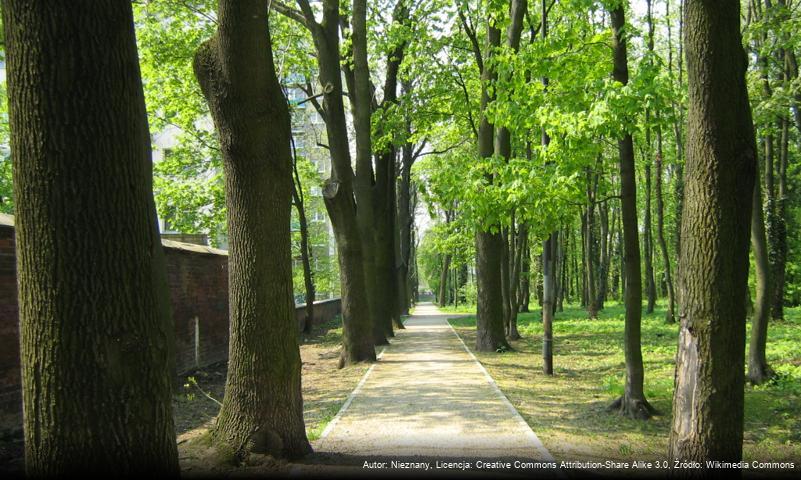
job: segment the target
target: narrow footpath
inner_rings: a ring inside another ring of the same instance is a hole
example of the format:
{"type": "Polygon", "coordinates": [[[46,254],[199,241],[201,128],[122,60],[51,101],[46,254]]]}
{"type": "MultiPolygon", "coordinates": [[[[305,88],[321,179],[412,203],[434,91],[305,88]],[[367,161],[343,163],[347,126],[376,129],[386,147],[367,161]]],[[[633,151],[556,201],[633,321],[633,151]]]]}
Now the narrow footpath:
{"type": "Polygon", "coordinates": [[[487,372],[468,350],[447,321],[448,316],[429,303],[419,305],[405,323],[406,328],[397,332],[379,360],[369,370],[314,446],[315,452],[349,457],[356,461],[385,461],[392,459],[411,461],[420,460],[446,462],[471,461],[473,469],[483,469],[476,462],[545,462],[554,460],[534,433],[498,388],[487,372]]]}

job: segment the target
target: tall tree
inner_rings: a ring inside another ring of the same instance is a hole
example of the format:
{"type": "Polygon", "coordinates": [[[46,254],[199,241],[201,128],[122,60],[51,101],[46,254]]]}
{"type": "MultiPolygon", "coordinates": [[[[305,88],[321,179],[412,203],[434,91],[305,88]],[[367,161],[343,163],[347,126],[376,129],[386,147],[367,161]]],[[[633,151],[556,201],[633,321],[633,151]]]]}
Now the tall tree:
{"type": "Polygon", "coordinates": [[[26,471],[31,476],[51,476],[79,472],[100,472],[110,475],[156,474],[174,476],[179,472],[171,405],[172,369],[172,326],[165,300],[165,279],[151,191],[149,136],[130,4],[108,1],[56,2],[7,0],[2,5],[6,47],[15,201],[26,471]]]}
{"type": "MultiPolygon", "coordinates": [[[[479,227],[476,233],[477,322],[476,350],[481,351],[495,351],[501,348],[509,348],[504,331],[503,304],[501,270],[503,239],[499,230],[499,224],[489,228],[479,227]]],[[[497,75],[492,65],[496,49],[500,46],[501,32],[496,26],[496,21],[488,11],[485,46],[482,53],[476,32],[466,19],[464,13],[459,10],[462,27],[470,39],[481,77],[481,116],[478,129],[478,154],[480,158],[491,158],[494,152],[494,127],[487,114],[487,107],[494,97],[492,85],[497,75]]],[[[489,175],[487,180],[491,183],[495,180],[489,175]]]]}
{"type": "MultiPolygon", "coordinates": [[[[620,170],[623,249],[625,276],[625,293],[624,297],[625,309],[624,343],[626,366],[626,375],[625,390],[623,396],[612,404],[612,408],[619,408],[622,414],[636,418],[648,418],[654,412],[644,395],[644,371],[641,348],[641,331],[642,297],[640,259],[638,232],[634,154],[632,136],[630,132],[625,132],[618,143],[620,170]]],[[[625,85],[628,83],[628,70],[624,5],[628,2],[622,1],[610,10],[611,24],[614,32],[613,49],[613,79],[625,85]]]]}
{"type": "MultiPolygon", "coordinates": [[[[356,215],[362,246],[362,262],[365,273],[365,293],[371,320],[373,340],[375,345],[388,344],[385,327],[390,317],[379,318],[380,310],[385,315],[389,313],[386,309],[379,307],[378,293],[381,289],[388,290],[390,286],[378,286],[377,281],[376,250],[377,217],[375,216],[377,191],[376,192],[372,152],[371,118],[373,107],[368,58],[367,25],[367,0],[353,0],[350,39],[352,69],[348,63],[344,64],[345,77],[347,81],[355,134],[355,174],[354,193],[357,206],[356,215]]],[[[392,334],[392,324],[388,322],[388,331],[392,334]]]]}
{"type": "MultiPolygon", "coordinates": [[[[668,302],[665,319],[667,323],[675,323],[675,305],[674,290],[670,262],[664,230],[664,202],[662,190],[663,186],[663,145],[662,128],[658,125],[656,130],[657,148],[654,165],[655,169],[654,188],[654,193],[656,205],[657,225],[657,235],[664,271],[664,280],[668,298],[668,302]]],[[[648,40],[647,44],[649,53],[654,54],[654,25],[652,5],[652,0],[647,0],[648,40]]],[[[669,65],[672,69],[672,45],[668,45],[669,65]]],[[[669,2],[666,6],[666,14],[669,19],[669,2]]],[[[660,117],[660,111],[654,112],[658,121],[660,117]]],[[[667,28],[670,29],[670,23],[667,28]]]]}
{"type": "MultiPolygon", "coordinates": [[[[542,307],[543,341],[542,351],[543,361],[543,372],[547,375],[553,375],[553,334],[552,327],[554,318],[556,294],[555,279],[556,271],[555,267],[556,261],[557,243],[559,239],[558,232],[552,232],[543,243],[543,250],[541,259],[543,284],[542,307]]],[[[548,38],[548,12],[545,0],[541,0],[541,28],[543,42],[548,38]]],[[[543,148],[547,148],[551,140],[547,132],[543,127],[541,135],[541,144],[543,148]]],[[[546,90],[549,82],[548,77],[543,77],[542,82],[546,90]]]]}
{"type": "MultiPolygon", "coordinates": [[[[505,334],[511,339],[515,340],[520,338],[517,328],[517,288],[519,272],[518,262],[522,243],[522,237],[518,239],[515,230],[515,215],[512,211],[510,226],[502,234],[503,238],[502,265],[502,287],[506,329],[505,334]]],[[[527,10],[527,0],[510,0],[509,7],[509,15],[510,21],[506,33],[506,48],[512,53],[516,54],[519,50],[523,25],[527,10]]],[[[509,128],[499,124],[495,129],[494,148],[494,153],[502,158],[508,163],[511,156],[511,134],[509,128]]],[[[508,77],[512,72],[508,71],[503,73],[508,77]]],[[[524,225],[520,225],[521,231],[525,231],[524,225]]]]}
{"type": "Polygon", "coordinates": [[[354,172],[352,167],[344,105],[340,48],[340,0],[324,0],[322,6],[322,17],[320,22],[316,21],[315,13],[308,0],[297,0],[300,11],[275,0],[268,4],[278,12],[296,21],[309,30],[315,46],[320,85],[322,89],[324,118],[332,164],[331,175],[324,183],[323,196],[336,239],[340,272],[340,293],[342,305],[343,331],[343,345],[339,363],[340,367],[363,361],[374,361],[376,357],[373,336],[373,325],[366,285],[367,281],[364,265],[364,248],[359,228],[354,190],[354,172]]]}
{"type": "Polygon", "coordinates": [[[713,460],[737,462],[742,458],[744,381],[745,305],[748,270],[748,247],[756,163],[756,146],[745,76],[747,59],[741,44],[739,3],[704,0],[687,0],[685,7],[685,46],[689,92],[685,178],[685,197],[682,215],[679,288],[680,292],[681,323],[676,364],[673,416],[669,447],[669,458],[702,461],[713,460]]]}
{"type": "Polygon", "coordinates": [[[200,46],[195,55],[193,68],[211,113],[219,137],[225,175],[227,218],[229,237],[229,289],[230,323],[229,357],[225,396],[213,433],[214,442],[228,447],[241,458],[252,452],[291,457],[303,456],[311,450],[305,432],[301,391],[301,365],[292,291],[290,221],[292,186],[291,136],[289,110],[273,66],[272,47],[268,21],[269,0],[218,0],[218,27],[215,35],[200,46]]]}
{"type": "MultiPolygon", "coordinates": [[[[398,309],[400,292],[398,288],[406,282],[400,282],[397,272],[401,253],[399,244],[400,230],[396,231],[397,177],[396,163],[397,151],[395,143],[390,141],[383,145],[372,145],[375,152],[375,202],[374,209],[376,233],[375,241],[376,245],[375,261],[376,269],[376,284],[385,287],[378,288],[376,296],[378,318],[387,336],[394,336],[393,327],[403,328],[398,309]]],[[[379,120],[382,114],[387,114],[397,106],[398,98],[399,73],[409,41],[407,35],[395,35],[398,39],[393,42],[386,53],[386,75],[383,90],[383,99],[377,109],[379,120]]],[[[410,23],[410,13],[406,0],[398,0],[393,10],[390,30],[406,26],[410,23]]],[[[378,121],[380,134],[392,127],[378,121]]]]}

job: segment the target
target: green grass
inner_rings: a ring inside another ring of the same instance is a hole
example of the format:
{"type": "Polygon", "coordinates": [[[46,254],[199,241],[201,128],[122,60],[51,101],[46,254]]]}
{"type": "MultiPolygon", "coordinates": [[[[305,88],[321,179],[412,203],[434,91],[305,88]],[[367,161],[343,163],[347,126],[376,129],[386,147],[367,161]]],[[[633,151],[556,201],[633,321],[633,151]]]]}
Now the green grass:
{"type": "MultiPolygon", "coordinates": [[[[520,314],[518,322],[522,339],[513,343],[514,352],[476,354],[495,379],[499,386],[558,460],[593,459],[663,459],[666,453],[670,422],[678,325],[665,324],[663,308],[643,317],[642,336],[646,397],[660,413],[648,421],[631,420],[606,410],[607,406],[623,392],[625,366],[623,352],[623,306],[609,303],[596,320],[587,320],[585,311],[576,305],[557,313],[554,323],[554,377],[542,375],[541,343],[542,335],[540,312],[520,314]]],[[[747,460],[789,460],[798,462],[801,455],[801,308],[786,309],[786,320],[769,325],[767,359],[779,375],[772,383],[760,387],[745,386],[745,436],[744,455],[747,460]]],[[[475,341],[475,316],[449,320],[471,348],[475,341]]]]}
{"type": "Polygon", "coordinates": [[[465,305],[454,306],[452,305],[448,305],[444,307],[438,307],[440,311],[450,313],[455,313],[464,314],[462,313],[471,314],[475,314],[476,310],[476,305],[465,304],[465,305]]]}
{"type": "Polygon", "coordinates": [[[307,436],[309,441],[314,441],[319,439],[322,433],[330,422],[331,422],[341,408],[343,402],[337,403],[327,406],[315,423],[311,428],[307,428],[307,436]]]}

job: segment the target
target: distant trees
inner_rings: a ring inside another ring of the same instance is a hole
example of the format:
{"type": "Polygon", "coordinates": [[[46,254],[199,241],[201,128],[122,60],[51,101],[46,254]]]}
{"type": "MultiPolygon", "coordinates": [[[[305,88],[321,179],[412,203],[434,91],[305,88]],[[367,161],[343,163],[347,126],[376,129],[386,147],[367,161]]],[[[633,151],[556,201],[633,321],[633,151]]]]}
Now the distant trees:
{"type": "Polygon", "coordinates": [[[756,146],[745,78],[747,60],[741,44],[739,2],[722,3],[706,0],[688,0],[685,4],[685,49],[687,57],[688,103],[686,165],[685,169],[679,279],[681,322],[678,345],[669,458],[685,460],[715,460],[737,462],[742,458],[745,321],[745,303],[748,273],[748,247],[756,164],[756,146]]]}
{"type": "Polygon", "coordinates": [[[9,0],[2,3],[7,60],[12,156],[14,169],[26,470],[30,476],[54,476],[79,473],[178,475],[178,462],[171,402],[172,372],[172,324],[164,289],[165,275],[150,182],[150,142],[130,3],[105,1],[50,2],[9,0]]]}
{"type": "Polygon", "coordinates": [[[218,26],[216,34],[200,46],[194,60],[194,72],[209,106],[219,136],[226,182],[226,201],[229,237],[229,282],[230,330],[228,372],[225,398],[212,435],[216,442],[227,447],[241,458],[251,452],[296,458],[311,451],[304,428],[300,372],[301,368],[292,290],[291,254],[289,230],[293,174],[290,147],[290,123],[288,107],[275,72],[268,20],[269,0],[220,0],[218,6],[218,26]]]}

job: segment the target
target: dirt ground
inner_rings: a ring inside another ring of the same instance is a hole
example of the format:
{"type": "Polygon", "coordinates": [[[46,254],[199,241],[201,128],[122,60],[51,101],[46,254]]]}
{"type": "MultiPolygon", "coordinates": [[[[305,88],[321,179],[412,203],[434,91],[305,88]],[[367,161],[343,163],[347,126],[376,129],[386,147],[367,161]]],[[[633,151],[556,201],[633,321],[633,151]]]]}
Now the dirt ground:
{"type": "MultiPolygon", "coordinates": [[[[186,475],[249,473],[286,472],[293,466],[284,462],[277,462],[268,457],[253,456],[248,465],[237,468],[219,465],[215,454],[204,439],[209,428],[213,423],[224,395],[227,365],[222,362],[182,376],[179,391],[173,396],[174,417],[182,472],[186,475]]],[[[337,320],[316,327],[312,333],[304,338],[300,347],[302,363],[302,388],[304,403],[304,417],[310,441],[316,440],[329,421],[333,418],[369,366],[363,365],[337,369],[337,364],[341,342],[341,325],[337,320]]],[[[0,439],[0,477],[10,474],[20,474],[23,470],[23,446],[21,436],[0,439]]]]}

